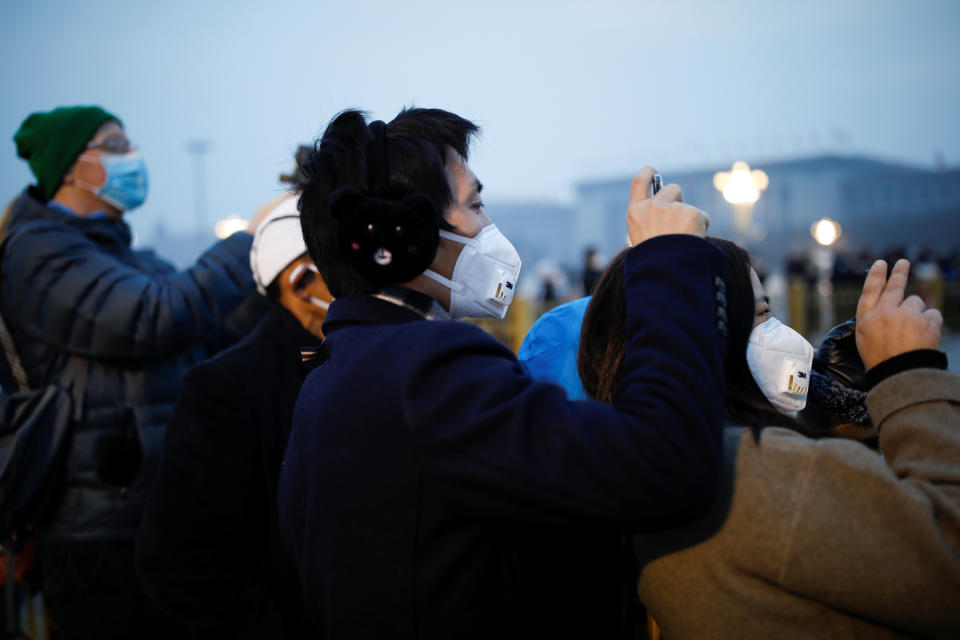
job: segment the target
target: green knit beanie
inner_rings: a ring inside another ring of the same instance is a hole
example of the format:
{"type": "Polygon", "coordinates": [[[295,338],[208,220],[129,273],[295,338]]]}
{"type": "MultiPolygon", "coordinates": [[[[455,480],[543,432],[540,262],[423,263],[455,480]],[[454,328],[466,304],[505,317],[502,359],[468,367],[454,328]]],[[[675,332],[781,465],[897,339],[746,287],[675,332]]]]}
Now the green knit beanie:
{"type": "Polygon", "coordinates": [[[45,202],[53,197],[60,185],[64,175],[75,159],[84,149],[101,125],[110,120],[121,122],[116,117],[97,106],[58,107],[52,111],[31,113],[23,122],[13,138],[16,144],[18,156],[27,160],[32,171],[37,180],[37,185],[45,202]]]}

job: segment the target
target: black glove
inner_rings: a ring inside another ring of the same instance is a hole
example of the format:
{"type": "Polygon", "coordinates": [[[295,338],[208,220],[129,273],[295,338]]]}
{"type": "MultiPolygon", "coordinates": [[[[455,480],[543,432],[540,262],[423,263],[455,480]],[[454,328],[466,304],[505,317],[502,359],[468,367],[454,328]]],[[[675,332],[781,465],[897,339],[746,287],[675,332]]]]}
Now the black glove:
{"type": "Polygon", "coordinates": [[[856,322],[854,318],[831,329],[815,352],[813,362],[813,370],[834,380],[847,387],[862,391],[868,391],[869,387],[866,378],[866,371],[857,349],[855,336],[856,322]]]}

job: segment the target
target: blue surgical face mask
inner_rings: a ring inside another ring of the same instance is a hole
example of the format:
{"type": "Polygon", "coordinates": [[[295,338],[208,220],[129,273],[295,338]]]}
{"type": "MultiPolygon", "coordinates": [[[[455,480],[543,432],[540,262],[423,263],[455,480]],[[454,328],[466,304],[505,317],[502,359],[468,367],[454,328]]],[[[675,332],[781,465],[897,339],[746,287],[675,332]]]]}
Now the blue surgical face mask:
{"type": "Polygon", "coordinates": [[[78,160],[102,164],[106,174],[106,180],[103,186],[95,187],[77,179],[78,186],[92,192],[109,205],[121,211],[131,210],[139,206],[144,202],[147,192],[147,173],[143,159],[137,151],[132,151],[122,154],[80,155],[78,160]]]}

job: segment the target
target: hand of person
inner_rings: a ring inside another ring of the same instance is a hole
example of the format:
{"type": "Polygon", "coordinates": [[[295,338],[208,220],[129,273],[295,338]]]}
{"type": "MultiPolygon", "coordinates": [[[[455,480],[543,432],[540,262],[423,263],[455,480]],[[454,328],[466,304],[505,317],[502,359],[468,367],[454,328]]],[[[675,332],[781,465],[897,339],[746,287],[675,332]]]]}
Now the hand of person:
{"type": "Polygon", "coordinates": [[[888,281],[886,277],[887,265],[882,259],[874,263],[867,276],[857,310],[856,343],[867,370],[892,357],[917,349],[939,349],[941,337],[942,316],[937,309],[926,309],[925,304],[916,294],[904,299],[910,264],[906,259],[897,260],[888,281]]]}
{"type": "Polygon", "coordinates": [[[285,193],[266,202],[259,206],[251,217],[246,231],[251,234],[254,234],[261,223],[265,218],[271,212],[285,200],[292,196],[286,192],[285,193]]]}
{"type": "Polygon", "coordinates": [[[631,245],[635,246],[653,237],[671,234],[686,234],[704,237],[709,226],[709,216],[704,212],[682,201],[682,191],[677,184],[666,184],[653,198],[649,197],[651,178],[657,171],[651,167],[645,167],[632,179],[627,216],[628,233],[631,245]]]}

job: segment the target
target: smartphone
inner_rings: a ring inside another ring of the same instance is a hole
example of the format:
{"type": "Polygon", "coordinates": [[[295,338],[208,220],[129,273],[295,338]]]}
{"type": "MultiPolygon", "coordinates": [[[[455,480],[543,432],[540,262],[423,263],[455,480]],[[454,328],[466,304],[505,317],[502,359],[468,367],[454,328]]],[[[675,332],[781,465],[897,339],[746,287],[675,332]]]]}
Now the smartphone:
{"type": "Polygon", "coordinates": [[[651,192],[650,196],[653,197],[659,192],[663,185],[662,177],[658,172],[652,176],[651,185],[651,192]]]}

